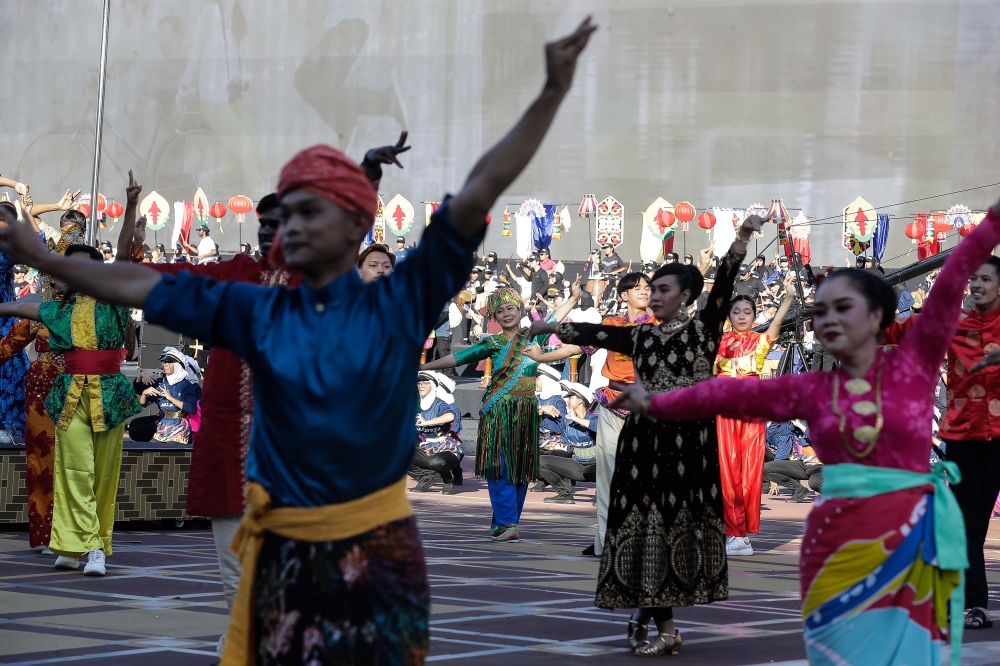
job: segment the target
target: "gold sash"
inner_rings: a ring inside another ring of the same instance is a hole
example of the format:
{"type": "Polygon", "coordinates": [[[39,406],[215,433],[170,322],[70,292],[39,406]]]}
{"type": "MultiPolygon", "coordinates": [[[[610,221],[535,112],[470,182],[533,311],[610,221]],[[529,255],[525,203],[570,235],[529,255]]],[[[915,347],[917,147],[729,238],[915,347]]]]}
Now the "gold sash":
{"type": "Polygon", "coordinates": [[[253,666],[256,662],[256,641],[253,634],[255,598],[253,586],[264,531],[269,531],[287,538],[312,542],[338,541],[365,533],[381,525],[411,516],[413,512],[405,494],[405,477],[397,482],[361,498],[347,502],[317,507],[284,507],[272,509],[269,493],[259,483],[250,483],[246,490],[247,509],[236,532],[230,548],[240,559],[241,575],[220,666],[253,666]]]}

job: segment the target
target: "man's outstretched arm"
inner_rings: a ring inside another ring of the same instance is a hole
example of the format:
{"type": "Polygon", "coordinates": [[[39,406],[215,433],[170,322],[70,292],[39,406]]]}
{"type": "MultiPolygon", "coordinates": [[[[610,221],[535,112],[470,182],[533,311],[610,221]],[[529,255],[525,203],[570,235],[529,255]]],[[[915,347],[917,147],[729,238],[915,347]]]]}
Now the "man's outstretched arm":
{"type": "Polygon", "coordinates": [[[103,264],[88,260],[79,260],[48,252],[30,223],[18,221],[8,207],[0,207],[0,249],[8,253],[18,261],[64,281],[75,291],[86,293],[100,300],[123,306],[142,308],[148,295],[161,279],[160,275],[146,268],[123,261],[110,264],[103,264]]]}
{"type": "Polygon", "coordinates": [[[546,45],[547,78],[542,91],[513,128],[477,162],[461,191],[453,197],[449,204],[451,221],[463,236],[471,237],[480,232],[485,225],[485,218],[491,207],[502,193],[522,172],[536,152],[549,128],[561,103],[571,87],[577,59],[596,28],[588,15],[572,35],[546,45]]]}

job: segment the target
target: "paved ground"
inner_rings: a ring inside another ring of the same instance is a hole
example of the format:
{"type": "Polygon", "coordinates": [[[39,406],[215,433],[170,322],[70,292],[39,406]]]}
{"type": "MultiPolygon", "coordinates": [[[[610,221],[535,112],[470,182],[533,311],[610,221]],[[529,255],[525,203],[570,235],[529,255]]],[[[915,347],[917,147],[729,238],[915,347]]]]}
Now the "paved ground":
{"type": "MultiPolygon", "coordinates": [[[[592,486],[580,488],[576,506],[543,505],[544,494],[530,494],[519,544],[494,544],[488,539],[489,505],[484,488],[472,479],[453,497],[444,497],[437,492],[411,496],[420,521],[433,589],[431,661],[478,664],[571,664],[583,657],[596,664],[635,664],[624,640],[625,613],[596,609],[592,604],[598,561],[579,554],[591,540],[595,523],[592,486]]],[[[53,570],[51,558],[29,550],[24,533],[0,533],[0,664],[82,663],[203,666],[215,663],[215,644],[227,623],[210,530],[186,529],[169,531],[117,532],[108,577],[99,580],[53,570]]],[[[730,559],[731,596],[728,602],[677,610],[676,619],[685,641],[681,656],[670,663],[707,664],[805,664],[799,629],[796,551],[808,505],[786,505],[779,499],[765,499],[762,534],[754,539],[755,557],[730,559]]],[[[996,629],[973,633],[966,641],[981,641],[965,650],[963,664],[1000,664],[1000,623],[996,629]]],[[[998,520],[990,540],[990,576],[1000,597],[1000,524],[998,520]]]]}

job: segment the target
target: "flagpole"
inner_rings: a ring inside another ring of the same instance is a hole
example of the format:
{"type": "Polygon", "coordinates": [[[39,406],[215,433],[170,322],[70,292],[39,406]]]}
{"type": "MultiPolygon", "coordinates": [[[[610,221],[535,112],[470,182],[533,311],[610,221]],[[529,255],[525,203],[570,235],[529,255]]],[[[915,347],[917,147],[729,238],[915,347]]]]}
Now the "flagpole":
{"type": "Polygon", "coordinates": [[[95,138],[95,151],[90,206],[91,219],[86,229],[86,243],[91,246],[95,245],[97,222],[99,213],[98,208],[98,192],[104,110],[108,42],[110,0],[104,0],[101,57],[100,62],[98,99],[95,138]]]}

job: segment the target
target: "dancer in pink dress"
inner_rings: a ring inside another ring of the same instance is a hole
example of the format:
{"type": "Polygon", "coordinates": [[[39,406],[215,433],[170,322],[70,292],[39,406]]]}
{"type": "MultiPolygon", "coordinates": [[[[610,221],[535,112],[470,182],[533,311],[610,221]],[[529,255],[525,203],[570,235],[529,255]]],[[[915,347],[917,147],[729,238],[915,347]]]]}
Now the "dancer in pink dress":
{"type": "Polygon", "coordinates": [[[968,565],[963,518],[948,483],[960,483],[957,465],[946,461],[927,473],[937,372],[956,330],[966,281],[1000,242],[999,202],[976,230],[958,245],[946,262],[919,319],[896,349],[886,352],[879,347],[879,333],[893,321],[896,297],[888,283],[857,268],[837,271],[823,281],[816,298],[813,328],[824,349],[840,361],[840,369],[787,376],[755,382],[723,377],[651,397],[639,382],[624,389],[616,405],[663,420],[691,420],[722,416],[746,420],[808,420],[813,444],[825,464],[823,495],[809,516],[802,544],[800,567],[805,642],[811,664],[939,664],[943,639],[952,639],[952,664],[957,664],[963,624],[962,574],[968,565]],[[951,627],[947,622],[947,600],[952,599],[951,627]]]}

